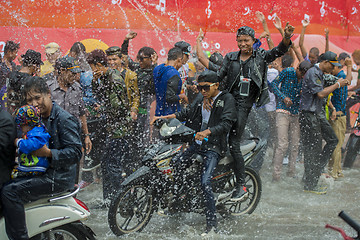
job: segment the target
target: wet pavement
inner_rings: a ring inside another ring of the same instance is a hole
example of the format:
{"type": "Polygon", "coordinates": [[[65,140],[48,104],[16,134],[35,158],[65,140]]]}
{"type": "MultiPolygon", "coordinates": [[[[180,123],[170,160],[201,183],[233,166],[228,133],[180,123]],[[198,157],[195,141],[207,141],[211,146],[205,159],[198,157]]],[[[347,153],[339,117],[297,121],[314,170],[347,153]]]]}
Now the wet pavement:
{"type": "MultiPolygon", "coordinates": [[[[260,173],[262,180],[263,188],[261,200],[256,210],[252,214],[238,217],[230,217],[225,219],[219,216],[219,233],[210,236],[206,239],[309,239],[343,239],[339,233],[329,229],[325,229],[325,225],[329,224],[343,228],[349,236],[355,236],[355,232],[341,219],[337,215],[342,209],[355,220],[360,223],[360,167],[344,170],[345,177],[335,181],[331,179],[322,177],[320,181],[329,186],[327,194],[321,195],[303,192],[301,181],[303,170],[303,163],[297,163],[297,173],[296,178],[288,178],[284,173],[281,182],[272,183],[270,160],[268,151],[260,173]]],[[[200,235],[205,227],[205,216],[193,213],[186,213],[170,217],[162,217],[155,213],[149,223],[142,232],[120,237],[116,237],[109,228],[107,218],[107,209],[96,208],[101,204],[102,198],[101,184],[93,184],[80,192],[78,198],[86,203],[90,209],[92,215],[85,222],[97,235],[97,239],[157,239],[201,239],[200,235]]],[[[287,173],[285,164],[282,172],[287,173]]]]}

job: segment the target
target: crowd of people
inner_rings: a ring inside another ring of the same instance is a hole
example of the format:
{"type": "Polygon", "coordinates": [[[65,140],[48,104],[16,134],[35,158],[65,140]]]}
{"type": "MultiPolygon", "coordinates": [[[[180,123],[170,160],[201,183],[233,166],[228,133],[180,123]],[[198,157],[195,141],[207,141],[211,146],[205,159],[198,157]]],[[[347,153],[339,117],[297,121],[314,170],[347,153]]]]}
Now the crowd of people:
{"type": "MultiPolygon", "coordinates": [[[[304,46],[305,29],[310,23],[304,19],[298,47],[291,40],[295,28],[287,23],[283,29],[278,16],[273,23],[283,37],[277,47],[273,43],[264,15],[257,11],[257,17],[265,29],[257,40],[253,28],[243,26],[236,31],[236,40],[239,50],[229,53],[224,57],[218,52],[211,54],[202,49],[204,34],[201,29],[193,51],[190,43],[179,41],[169,50],[166,63],[158,63],[158,56],[153,48],[144,45],[133,60],[128,54],[129,41],[138,36],[134,31],[127,34],[121,46],[112,46],[105,50],[97,49],[89,53],[81,42],[74,43],[67,55],[63,56],[61,47],[53,41],[45,46],[46,61],[42,62],[41,53],[30,49],[18,59],[20,67],[14,63],[21,44],[7,40],[0,66],[0,148],[1,173],[0,180],[2,209],[6,222],[6,231],[11,239],[28,239],[23,204],[38,199],[45,194],[56,193],[73,188],[75,184],[82,188],[102,179],[104,204],[106,206],[119,188],[123,179],[139,167],[142,154],[148,146],[159,138],[159,134],[151,125],[158,118],[178,118],[197,132],[188,149],[181,155],[179,173],[190,164],[192,153],[198,153],[204,157],[204,166],[200,175],[206,209],[206,234],[217,229],[215,202],[211,186],[212,174],[220,158],[229,152],[234,160],[235,188],[230,201],[241,201],[248,196],[244,178],[245,172],[244,160],[240,148],[241,141],[247,133],[250,113],[265,110],[269,128],[268,147],[273,150],[273,182],[281,181],[284,158],[288,158],[287,177],[296,177],[296,160],[304,161],[304,191],[323,195],[327,190],[317,182],[323,172],[336,179],[344,176],[341,167],[341,150],[346,130],[346,101],[360,86],[360,80],[351,87],[353,64],[350,55],[344,52],[339,54],[329,51],[329,31],[325,30],[326,46],[323,54],[316,46],[307,51],[304,46]],[[100,175],[88,170],[98,165],[102,166],[100,175]],[[269,51],[260,47],[262,38],[266,39],[269,51]]],[[[355,64],[360,65],[360,49],[351,54],[355,64]]]]}

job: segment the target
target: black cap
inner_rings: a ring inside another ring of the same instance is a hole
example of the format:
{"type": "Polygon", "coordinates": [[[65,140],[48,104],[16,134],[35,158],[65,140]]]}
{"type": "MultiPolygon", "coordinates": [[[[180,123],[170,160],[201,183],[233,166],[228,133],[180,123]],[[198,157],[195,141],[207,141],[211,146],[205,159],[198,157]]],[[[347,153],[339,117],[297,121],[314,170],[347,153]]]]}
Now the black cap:
{"type": "Polygon", "coordinates": [[[114,46],[110,47],[105,51],[107,56],[114,55],[116,55],[120,57],[122,56],[121,48],[117,46],[114,46]]]}
{"type": "Polygon", "coordinates": [[[191,45],[188,43],[184,41],[180,41],[174,44],[176,45],[173,46],[180,48],[183,52],[185,54],[190,55],[191,51],[191,45]]]}
{"type": "Polygon", "coordinates": [[[60,58],[56,60],[55,67],[57,69],[65,69],[69,70],[74,73],[78,73],[82,72],[81,68],[75,63],[74,58],[67,56],[66,57],[60,58]]]}
{"type": "Polygon", "coordinates": [[[325,53],[321,55],[320,59],[322,60],[320,61],[329,61],[332,65],[336,66],[341,67],[341,63],[340,65],[337,58],[337,55],[334,53],[330,51],[329,51],[325,52],[325,53]]]}
{"type": "Polygon", "coordinates": [[[250,27],[247,26],[244,26],[240,27],[237,31],[237,36],[244,35],[248,35],[252,37],[253,38],[255,38],[255,33],[254,29],[253,29],[250,27]]]}
{"type": "Polygon", "coordinates": [[[213,71],[208,70],[204,70],[206,71],[201,72],[199,76],[198,75],[198,80],[196,81],[201,82],[208,82],[215,83],[219,82],[217,75],[217,73],[213,71]]]}
{"type": "Polygon", "coordinates": [[[43,63],[41,59],[41,53],[37,52],[33,50],[29,49],[30,50],[27,50],[25,54],[21,55],[23,63],[26,65],[31,65],[29,64],[38,65],[42,65],[43,63]]]}

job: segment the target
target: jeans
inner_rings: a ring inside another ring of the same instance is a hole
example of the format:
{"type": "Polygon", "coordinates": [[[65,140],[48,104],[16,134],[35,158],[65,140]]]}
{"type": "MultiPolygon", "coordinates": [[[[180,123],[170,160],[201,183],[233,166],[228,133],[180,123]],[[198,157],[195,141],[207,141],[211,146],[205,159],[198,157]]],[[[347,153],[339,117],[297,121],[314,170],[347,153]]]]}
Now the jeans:
{"type": "Polygon", "coordinates": [[[43,176],[29,177],[25,177],[17,178],[9,182],[3,186],[1,193],[1,197],[4,219],[5,217],[6,232],[10,240],[25,240],[29,239],[26,226],[24,204],[34,201],[54,193],[60,193],[69,189],[64,189],[63,184],[54,183],[54,181],[46,176],[44,174],[43,176]]]}
{"type": "Polygon", "coordinates": [[[245,184],[245,168],[244,159],[242,155],[240,147],[241,139],[242,136],[244,132],[245,127],[251,108],[245,108],[239,107],[237,113],[237,120],[235,124],[233,126],[230,131],[229,138],[230,152],[234,160],[234,172],[236,179],[237,186],[241,186],[245,184]]]}
{"type": "Polygon", "coordinates": [[[302,137],[304,152],[304,165],[305,169],[304,176],[304,190],[313,190],[316,186],[318,182],[321,172],[327,164],[338,142],[338,140],[334,132],[326,118],[324,113],[316,113],[305,111],[300,112],[300,128],[302,137]],[[322,139],[326,140],[326,145],[322,149],[322,139]]]}
{"type": "Polygon", "coordinates": [[[282,169],[282,165],[285,153],[288,151],[289,143],[289,137],[290,135],[291,142],[289,154],[288,176],[295,176],[295,166],[296,160],[298,153],[298,149],[300,136],[299,121],[299,115],[291,115],[286,113],[278,112],[276,114],[276,123],[278,135],[278,142],[277,146],[275,150],[273,161],[273,179],[276,180],[280,179],[282,169]]]}
{"type": "Polygon", "coordinates": [[[206,209],[205,213],[206,217],[207,226],[217,226],[216,212],[215,201],[214,195],[212,190],[211,181],[215,168],[218,163],[220,156],[217,152],[209,150],[202,150],[200,145],[194,143],[181,155],[179,160],[175,164],[175,169],[179,171],[176,177],[178,181],[185,169],[191,166],[193,162],[192,156],[196,153],[203,157],[203,164],[201,172],[201,185],[206,209]]]}
{"type": "Polygon", "coordinates": [[[101,164],[103,183],[103,194],[104,200],[111,200],[120,188],[121,184],[124,179],[121,173],[125,173],[128,177],[135,169],[132,159],[131,142],[128,138],[124,137],[124,138],[107,139],[106,147],[105,152],[105,156],[102,161],[101,164]]]}

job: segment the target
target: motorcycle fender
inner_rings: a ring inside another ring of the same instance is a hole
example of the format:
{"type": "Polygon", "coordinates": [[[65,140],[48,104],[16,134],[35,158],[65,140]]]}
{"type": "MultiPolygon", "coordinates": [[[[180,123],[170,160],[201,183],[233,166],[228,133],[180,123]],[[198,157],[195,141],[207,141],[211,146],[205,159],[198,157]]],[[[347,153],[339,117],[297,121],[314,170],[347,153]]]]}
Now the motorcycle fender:
{"type": "Polygon", "coordinates": [[[121,183],[121,186],[125,186],[127,185],[136,179],[138,179],[147,174],[150,172],[150,168],[146,166],[143,166],[138,169],[138,170],[133,173],[128,177],[121,183]]]}
{"type": "MultiPolygon", "coordinates": [[[[73,197],[67,198],[52,202],[46,202],[46,203],[39,201],[26,205],[25,206],[26,223],[27,225],[29,238],[38,234],[63,225],[81,220],[83,220],[89,216],[90,216],[90,212],[89,212],[77,204],[73,197]]],[[[0,218],[0,240],[8,240],[6,233],[5,228],[5,223],[4,218],[0,218]]]]}

